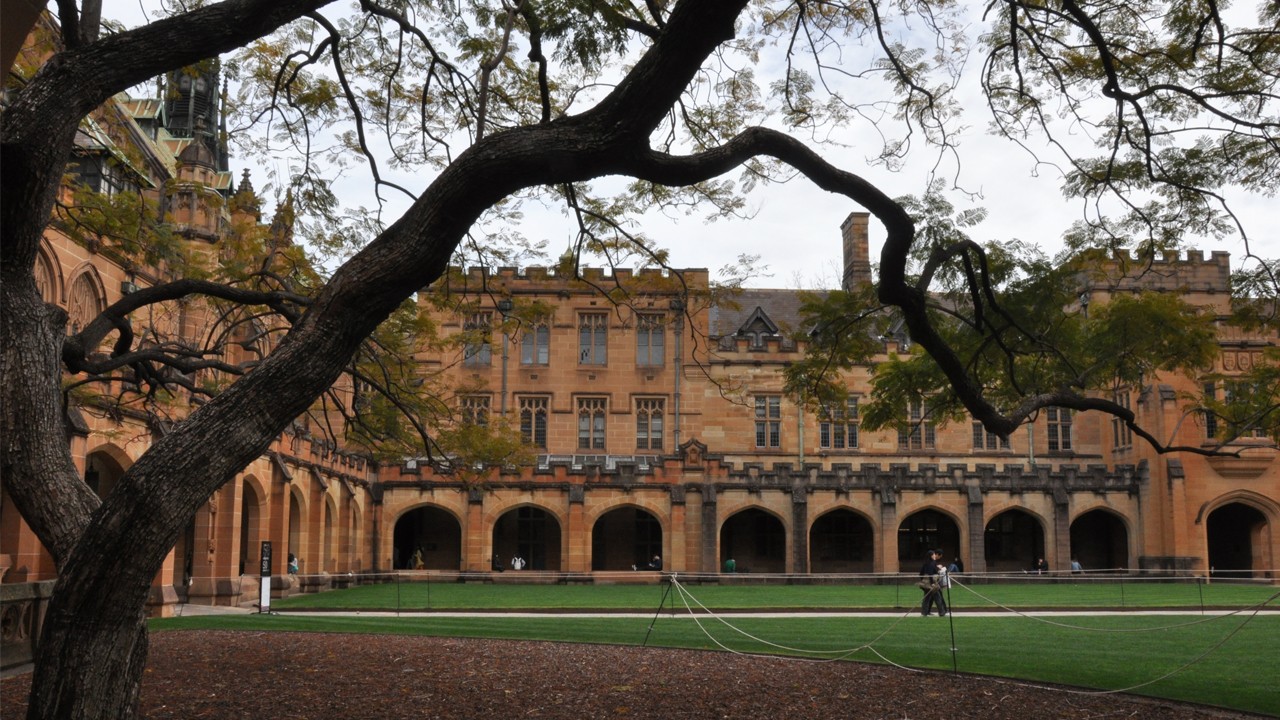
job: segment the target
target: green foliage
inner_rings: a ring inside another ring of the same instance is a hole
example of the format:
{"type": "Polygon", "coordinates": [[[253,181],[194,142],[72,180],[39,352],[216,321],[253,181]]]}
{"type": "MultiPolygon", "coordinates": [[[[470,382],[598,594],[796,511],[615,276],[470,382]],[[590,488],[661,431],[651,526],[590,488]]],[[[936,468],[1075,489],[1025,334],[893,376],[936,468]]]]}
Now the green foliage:
{"type": "MultiPolygon", "coordinates": [[[[56,207],[54,222],[56,226],[81,245],[104,250],[116,257],[126,266],[140,267],[170,267],[179,273],[193,268],[193,258],[188,245],[173,230],[171,225],[162,221],[159,205],[154,199],[137,192],[121,192],[110,195],[90,189],[81,184],[71,182],[69,202],[56,207]]],[[[107,163],[117,163],[113,158],[107,163]]]]}
{"type": "MultiPolygon", "coordinates": [[[[1168,294],[1080,295],[1100,287],[1089,265],[1113,274],[1111,250],[1139,248],[1146,255],[1183,246],[1190,235],[1224,239],[1239,231],[1219,188],[1274,191],[1276,111],[1263,100],[1274,92],[1280,47],[1271,34],[1231,26],[1213,4],[1150,1],[1122,7],[1083,1],[1057,10],[1016,2],[991,9],[996,31],[984,38],[984,85],[997,131],[1020,142],[1042,133],[1069,157],[1063,192],[1096,208],[1067,233],[1067,253],[1052,261],[1031,243],[972,238],[986,211],[955,206],[945,183],[934,178],[922,195],[896,201],[916,222],[906,279],[927,293],[926,319],[956,355],[981,398],[1007,414],[1047,395],[1104,396],[1114,388],[1142,384],[1163,371],[1203,374],[1214,362],[1213,318],[1168,294]],[[1061,140],[1061,121],[1089,129],[1098,152],[1061,140]]],[[[218,269],[179,256],[181,244],[129,224],[146,211],[127,207],[97,209],[89,199],[67,224],[135,240],[118,244],[142,264],[160,264],[256,287],[272,287],[263,271],[306,293],[320,286],[328,270],[386,229],[390,196],[417,193],[389,179],[389,171],[411,171],[427,182],[478,136],[575,114],[610,90],[665,20],[667,4],[537,0],[515,6],[399,0],[384,14],[314,16],[243,48],[224,67],[240,81],[230,114],[245,128],[272,119],[267,134],[236,133],[246,153],[292,157],[273,181],[285,233],[245,227],[220,250],[218,269]],[[378,195],[376,208],[346,208],[339,200],[340,177],[367,168],[378,195]]],[[[947,1],[889,7],[755,3],[739,21],[736,36],[707,61],[648,139],[652,150],[679,155],[715,150],[750,126],[783,127],[807,134],[815,147],[840,144],[864,119],[895,117],[901,133],[870,121],[885,139],[871,159],[895,164],[917,138],[950,152],[958,121],[955,89],[974,34],[964,29],[963,9],[947,1]],[[888,93],[863,102],[858,79],[880,77],[888,93]],[[925,21],[923,33],[894,33],[918,17],[925,21]],[[760,63],[775,48],[781,63],[760,63]]],[[[790,180],[796,172],[773,157],[744,160],[738,181],[720,177],[672,187],[643,179],[520,189],[490,209],[454,254],[455,265],[489,267],[544,262],[568,277],[597,260],[613,267],[666,267],[670,254],[642,230],[645,212],[702,213],[709,219],[750,216],[746,193],[769,182],[790,180]],[[548,260],[546,240],[525,238],[518,230],[529,202],[562,206],[577,232],[560,257],[548,260]]],[[[786,392],[817,408],[842,401],[854,367],[869,366],[872,394],[862,405],[867,427],[902,425],[904,399],[924,401],[934,422],[968,414],[950,379],[911,341],[899,311],[883,309],[869,287],[806,298],[800,338],[811,351],[786,371],[786,392]],[[900,353],[886,360],[880,355],[885,337],[900,342],[900,353]]],[[[431,401],[354,384],[348,399],[318,413],[350,415],[342,430],[377,453],[393,453],[439,433],[394,419],[407,408],[440,428],[449,427],[450,391],[421,376],[396,338],[415,335],[410,323],[394,320],[371,354],[356,359],[357,375],[416,385],[431,401]]],[[[1277,328],[1275,268],[1262,262],[1237,274],[1236,321],[1246,328],[1277,328]]],[[[732,299],[734,289],[762,270],[752,258],[731,266],[704,298],[688,298],[691,311],[732,299]]],[[[528,304],[503,316],[512,333],[546,312],[528,304]]],[[[599,287],[613,302],[628,302],[627,288],[599,287]]],[[[438,310],[453,302],[434,290],[423,297],[438,310]]],[[[441,286],[477,292],[452,273],[441,286]]],[[[458,446],[483,444],[461,432],[458,446]]]]}
{"type": "Polygon", "coordinates": [[[1208,390],[1197,398],[1204,412],[1215,420],[1216,432],[1212,436],[1224,445],[1230,445],[1242,440],[1249,444],[1265,439],[1274,444],[1280,444],[1280,348],[1271,347],[1261,350],[1261,362],[1253,362],[1248,368],[1230,374],[1214,373],[1206,375],[1203,379],[1208,390]]]}
{"type": "MultiPolygon", "coordinates": [[[[1051,260],[1036,248],[1017,241],[975,244],[964,231],[984,215],[978,210],[957,212],[936,185],[923,197],[900,200],[918,221],[918,239],[912,249],[913,282],[929,289],[929,318],[935,330],[958,355],[974,388],[1001,413],[1028,417],[1035,408],[1066,401],[1042,398],[1107,397],[1117,388],[1138,387],[1165,371],[1200,376],[1218,355],[1216,316],[1207,309],[1194,307],[1180,294],[1164,292],[1093,293],[1089,288],[1117,281],[1119,272],[1129,271],[1096,251],[1051,260]],[[1041,398],[1028,411],[1027,401],[1041,398]]],[[[824,404],[839,397],[853,367],[871,365],[871,395],[861,406],[863,426],[869,429],[892,427],[909,432],[911,421],[904,412],[910,402],[924,405],[929,423],[963,420],[969,413],[950,379],[918,345],[880,360],[880,338],[894,335],[893,314],[877,310],[873,294],[834,293],[803,305],[807,325],[815,329],[805,360],[788,369],[788,391],[824,404]]]]}
{"type": "Polygon", "coordinates": [[[1247,13],[1213,3],[1150,1],[1120,6],[1089,2],[1077,3],[1065,13],[1031,3],[1013,3],[993,9],[998,30],[984,38],[989,55],[984,80],[998,131],[1016,138],[1038,133],[1062,143],[1071,162],[1064,188],[1069,197],[1083,199],[1087,216],[1068,236],[1074,250],[1086,247],[1133,248],[1148,254],[1178,247],[1192,234],[1217,238],[1239,232],[1227,194],[1232,187],[1268,195],[1274,191],[1276,163],[1272,137],[1280,119],[1274,107],[1259,100],[1274,93],[1280,66],[1280,46],[1263,9],[1252,28],[1247,13]],[[1068,133],[1087,125],[1097,153],[1091,158],[1068,133]]]}
{"type": "Polygon", "coordinates": [[[802,358],[784,368],[784,391],[814,409],[842,406],[848,391],[838,371],[868,364],[883,347],[881,339],[889,330],[892,315],[879,311],[870,284],[847,292],[803,293],[800,311],[804,320],[801,328],[796,329],[797,340],[805,344],[806,352],[802,358]]]}
{"type": "Polygon", "coordinates": [[[1139,384],[1159,371],[1179,371],[1192,374],[1211,365],[1218,352],[1213,314],[1189,305],[1181,297],[1168,293],[1145,292],[1137,295],[1118,295],[1102,306],[1092,310],[1082,337],[1086,351],[1078,365],[1096,368],[1095,374],[1108,384],[1120,387],[1139,384]]]}
{"type": "Polygon", "coordinates": [[[1277,280],[1280,275],[1280,260],[1263,260],[1252,266],[1239,268],[1232,273],[1232,322],[1244,329],[1257,332],[1280,331],[1280,284],[1277,280]]]}

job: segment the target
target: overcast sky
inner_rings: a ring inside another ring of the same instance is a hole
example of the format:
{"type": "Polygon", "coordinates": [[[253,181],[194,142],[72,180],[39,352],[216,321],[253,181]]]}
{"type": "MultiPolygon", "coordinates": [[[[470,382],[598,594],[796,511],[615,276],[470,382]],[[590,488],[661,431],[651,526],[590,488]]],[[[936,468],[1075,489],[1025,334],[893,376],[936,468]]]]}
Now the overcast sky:
{"type": "MultiPolygon", "coordinates": [[[[964,78],[958,96],[969,104],[964,124],[970,129],[959,135],[961,167],[950,157],[939,166],[937,154],[919,145],[908,163],[897,173],[869,165],[866,159],[879,151],[879,139],[870,123],[841,137],[841,147],[819,150],[832,162],[873,182],[891,196],[923,193],[931,173],[957,180],[965,189],[981,195],[968,200],[958,193],[951,198],[958,208],[983,206],[989,213],[986,221],[970,233],[976,240],[1021,240],[1038,244],[1051,254],[1060,247],[1060,235],[1083,210],[1078,201],[1067,202],[1059,191],[1060,179],[1055,168],[1037,164],[1025,150],[985,133],[989,118],[982,104],[976,78],[964,78]]],[[[672,266],[717,270],[744,254],[760,255],[758,275],[747,284],[754,287],[832,287],[838,285],[842,263],[839,225],[849,213],[860,209],[845,199],[817,189],[799,176],[787,184],[757,188],[747,199],[751,220],[723,220],[706,224],[701,214],[669,218],[653,213],[642,229],[670,250],[672,266]]],[[[568,246],[574,237],[575,225],[558,211],[535,212],[530,208],[520,230],[530,239],[547,241],[553,257],[568,246]]],[[[1255,251],[1272,258],[1280,256],[1280,240],[1262,236],[1271,199],[1257,198],[1240,202],[1255,251]]],[[[143,8],[155,7],[157,0],[119,0],[107,3],[103,14],[131,26],[144,22],[143,8]]],[[[369,180],[354,176],[338,190],[344,201],[368,194],[369,180]]],[[[1244,252],[1238,240],[1224,243],[1190,240],[1187,245],[1206,250],[1227,250],[1237,257],[1244,252]]],[[[252,169],[256,187],[261,188],[265,170],[234,156],[231,168],[237,180],[245,167],[252,169]]],[[[876,264],[884,231],[873,219],[871,225],[872,262],[876,264]]],[[[400,178],[421,191],[425,178],[400,178]]],[[[353,203],[371,206],[374,202],[368,196],[353,203]]],[[[901,132],[891,124],[889,133],[901,132]]],[[[971,71],[979,63],[970,60],[971,71]]]]}

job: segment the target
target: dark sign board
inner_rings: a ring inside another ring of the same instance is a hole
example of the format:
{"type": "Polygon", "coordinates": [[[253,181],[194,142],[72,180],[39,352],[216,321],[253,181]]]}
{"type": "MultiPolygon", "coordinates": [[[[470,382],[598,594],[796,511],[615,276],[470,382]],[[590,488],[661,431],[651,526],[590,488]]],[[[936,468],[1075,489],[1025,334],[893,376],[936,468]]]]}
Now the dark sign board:
{"type": "Polygon", "coordinates": [[[261,577],[270,577],[272,573],[272,545],[271,541],[263,541],[262,544],[260,573],[261,577]]]}

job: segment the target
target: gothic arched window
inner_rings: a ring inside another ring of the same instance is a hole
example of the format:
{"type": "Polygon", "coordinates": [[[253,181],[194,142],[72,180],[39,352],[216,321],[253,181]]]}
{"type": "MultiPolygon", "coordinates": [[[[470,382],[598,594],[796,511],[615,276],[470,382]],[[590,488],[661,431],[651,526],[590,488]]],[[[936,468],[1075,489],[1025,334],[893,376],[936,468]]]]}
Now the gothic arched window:
{"type": "Polygon", "coordinates": [[[74,333],[80,331],[101,312],[102,306],[96,286],[90,273],[86,272],[79,275],[72,284],[69,296],[68,308],[70,331],[74,333]]]}

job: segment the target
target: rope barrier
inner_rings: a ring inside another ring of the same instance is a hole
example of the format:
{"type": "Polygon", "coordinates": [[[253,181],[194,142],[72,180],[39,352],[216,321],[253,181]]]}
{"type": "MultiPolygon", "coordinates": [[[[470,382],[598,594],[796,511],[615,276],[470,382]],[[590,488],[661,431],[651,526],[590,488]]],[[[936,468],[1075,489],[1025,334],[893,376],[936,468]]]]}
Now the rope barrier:
{"type": "Polygon", "coordinates": [[[843,660],[863,650],[869,650],[888,664],[912,672],[923,672],[920,670],[901,665],[889,659],[877,650],[872,645],[887,634],[910,613],[905,614],[892,625],[870,642],[854,648],[839,650],[819,650],[792,648],[765,640],[749,633],[733,625],[706,607],[684,588],[673,575],[670,580],[680,596],[693,621],[709,640],[724,651],[741,656],[765,658],[775,660],[823,663],[843,660]],[[816,654],[837,654],[833,657],[825,658],[794,657],[746,652],[730,648],[713,635],[703,624],[689,604],[690,599],[700,607],[704,613],[736,632],[761,644],[788,652],[816,654]]]}
{"type": "Polygon", "coordinates": [[[1045,617],[1024,612],[1012,607],[1002,604],[952,577],[952,583],[1000,609],[1011,614],[1048,625],[1077,630],[1110,633],[1138,633],[1170,630],[1198,625],[1223,619],[1251,611],[1255,614],[1268,605],[1280,598],[1280,591],[1259,603],[1218,615],[1210,616],[1188,622],[1156,627],[1142,628],[1101,628],[1078,625],[1055,621],[1045,617]]]}
{"type": "Polygon", "coordinates": [[[1104,690],[1093,690],[1047,686],[1020,681],[1003,679],[995,679],[998,683],[1044,690],[1056,690],[1062,693],[1093,696],[1099,696],[1132,692],[1162,681],[1180,673],[1197,664],[1221,647],[1258,616],[1262,606],[1255,606],[1254,610],[1235,628],[1224,637],[1201,653],[1182,665],[1160,676],[1147,681],[1123,688],[1104,690]]]}
{"type": "MultiPolygon", "coordinates": [[[[732,624],[703,604],[672,574],[668,580],[676,590],[691,618],[709,640],[724,651],[741,656],[808,662],[831,662],[846,659],[861,651],[868,651],[885,663],[899,669],[911,672],[925,672],[926,670],[903,665],[887,657],[874,646],[915,610],[908,610],[872,640],[857,647],[840,650],[817,650],[791,647],[763,639],[732,624]],[[792,657],[740,651],[730,647],[714,636],[698,617],[693,605],[697,606],[702,613],[742,636],[766,646],[785,652],[803,655],[833,655],[825,658],[792,657]]],[[[1192,626],[1245,614],[1244,620],[1219,640],[1186,662],[1152,679],[1122,688],[1095,690],[1058,687],[1007,679],[991,678],[993,682],[1013,686],[1062,692],[1068,694],[1099,696],[1132,692],[1153,685],[1183,672],[1199,663],[1224,645],[1248,625],[1267,606],[1280,598],[1280,592],[1275,593],[1265,600],[1254,605],[1220,615],[1162,627],[1116,629],[1079,626],[1049,620],[1025,613],[991,600],[967,585],[952,578],[954,584],[1011,614],[1071,630],[1125,633],[1140,632],[1159,632],[1192,626]]]]}
{"type": "Polygon", "coordinates": [[[826,661],[832,659],[842,659],[867,648],[889,633],[903,619],[908,616],[910,612],[903,615],[883,632],[869,643],[853,648],[834,650],[817,650],[791,647],[771,642],[747,632],[729,622],[708,608],[699,601],[677,580],[673,577],[671,581],[680,594],[682,600],[696,623],[712,641],[716,642],[715,638],[710,636],[697,618],[689,604],[690,599],[708,616],[735,632],[747,638],[767,646],[788,652],[804,654],[827,655],[833,655],[837,657],[821,660],[826,661]]]}

